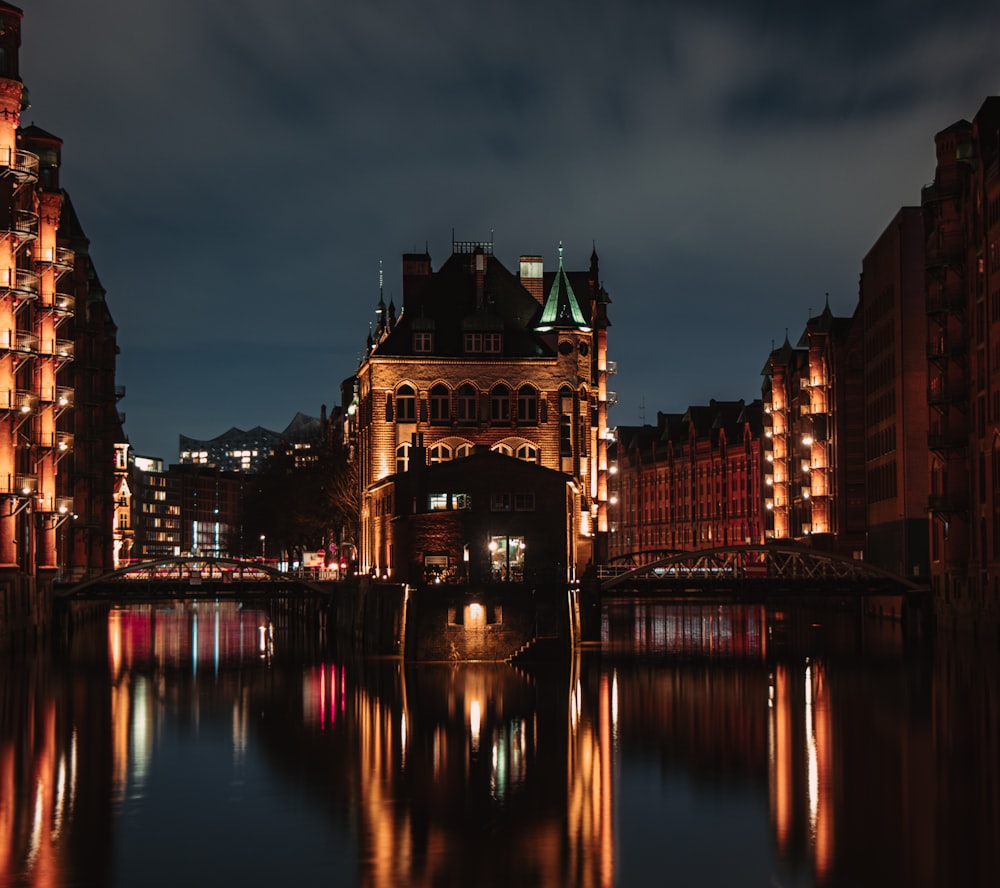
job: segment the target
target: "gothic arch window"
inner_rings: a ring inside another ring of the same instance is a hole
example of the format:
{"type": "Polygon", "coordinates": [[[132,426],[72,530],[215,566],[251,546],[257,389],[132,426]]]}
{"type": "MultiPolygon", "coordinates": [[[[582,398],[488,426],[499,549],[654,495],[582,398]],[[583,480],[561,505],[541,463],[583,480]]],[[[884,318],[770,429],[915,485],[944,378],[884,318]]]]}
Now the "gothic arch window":
{"type": "Polygon", "coordinates": [[[396,451],[396,469],[397,473],[403,473],[408,471],[411,451],[411,444],[404,443],[397,446],[396,451]]]}
{"type": "Polygon", "coordinates": [[[517,403],[517,420],[519,424],[528,425],[532,425],[537,424],[538,418],[538,395],[536,389],[530,385],[522,385],[518,392],[517,403]]]}
{"type": "Polygon", "coordinates": [[[515,452],[515,456],[519,459],[530,462],[537,462],[539,452],[537,447],[528,443],[518,446],[515,452]]]}
{"type": "Polygon", "coordinates": [[[437,384],[431,388],[429,396],[430,410],[430,422],[433,424],[447,424],[450,420],[450,390],[443,384],[437,384]]]}
{"type": "Polygon", "coordinates": [[[439,444],[432,447],[429,452],[429,458],[431,465],[452,459],[452,448],[445,444],[439,444]]]}
{"type": "Polygon", "coordinates": [[[499,384],[494,386],[490,393],[490,417],[492,422],[497,423],[505,423],[510,421],[510,389],[505,385],[499,384]]]}
{"type": "Polygon", "coordinates": [[[478,417],[477,415],[478,395],[475,387],[470,384],[466,383],[459,388],[457,395],[457,417],[460,422],[467,423],[476,422],[478,417]]]}
{"type": "Polygon", "coordinates": [[[416,421],[416,394],[413,388],[409,384],[404,384],[397,390],[396,399],[396,416],[397,422],[406,422],[411,423],[416,421]]]}

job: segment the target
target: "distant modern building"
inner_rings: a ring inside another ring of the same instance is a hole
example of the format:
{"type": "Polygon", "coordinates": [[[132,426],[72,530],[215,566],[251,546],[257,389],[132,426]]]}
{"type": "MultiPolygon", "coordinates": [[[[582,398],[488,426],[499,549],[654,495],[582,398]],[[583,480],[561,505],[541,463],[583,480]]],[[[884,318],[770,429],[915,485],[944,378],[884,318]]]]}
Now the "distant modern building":
{"type": "Polygon", "coordinates": [[[929,582],[928,461],[928,403],[945,405],[953,393],[942,386],[939,376],[929,383],[926,333],[923,220],[920,207],[904,207],[899,211],[863,259],[858,314],[863,327],[867,536],[864,558],[873,565],[925,584],[929,582]]]}
{"type": "Polygon", "coordinates": [[[181,551],[184,555],[219,557],[239,557],[256,554],[256,545],[245,548],[243,536],[243,505],[245,474],[241,472],[226,472],[210,467],[195,465],[173,465],[166,474],[178,484],[180,500],[181,551]]]}
{"type": "Polygon", "coordinates": [[[114,442],[121,439],[115,383],[116,331],[88,251],[89,244],[59,179],[62,141],[36,126],[20,127],[21,114],[27,106],[27,92],[19,76],[19,58],[22,10],[0,1],[0,500],[0,600],[44,602],[49,584],[59,571],[63,579],[82,578],[109,570],[113,563],[114,442]]]}
{"type": "Polygon", "coordinates": [[[610,519],[609,556],[620,560],[637,556],[637,562],[676,552],[763,542],[761,479],[762,402],[712,401],[707,405],[690,406],[684,413],[658,413],[656,426],[620,426],[614,430],[614,443],[609,447],[610,479],[610,519]]]}
{"type": "MultiPolygon", "coordinates": [[[[379,297],[376,325],[352,385],[345,387],[353,400],[343,407],[355,424],[348,437],[357,440],[361,498],[360,570],[394,577],[404,556],[394,549],[381,517],[395,509],[386,500],[387,480],[409,470],[416,435],[430,464],[459,460],[482,446],[573,478],[574,513],[581,516],[570,551],[576,556],[565,565],[567,579],[579,576],[590,562],[606,556],[607,506],[607,410],[614,397],[608,392],[607,319],[608,297],[600,283],[596,251],[586,272],[567,272],[560,247],[557,269],[544,273],[542,256],[521,255],[518,275],[510,273],[493,254],[493,243],[454,242],[450,258],[434,273],[427,253],[403,256],[403,306],[397,319],[394,304],[379,297]]],[[[472,561],[485,557],[486,537],[470,541],[472,561]]]]}
{"type": "Polygon", "coordinates": [[[141,562],[181,556],[183,543],[181,509],[181,496],[179,478],[165,469],[162,459],[135,455],[132,461],[131,484],[132,494],[134,539],[131,560],[141,562]]]}
{"type": "Polygon", "coordinates": [[[240,472],[252,474],[259,472],[264,463],[279,450],[286,448],[297,454],[297,458],[303,458],[321,434],[323,419],[298,413],[281,433],[258,426],[246,431],[234,427],[213,439],[201,440],[179,435],[179,463],[214,467],[223,471],[240,472]]]}

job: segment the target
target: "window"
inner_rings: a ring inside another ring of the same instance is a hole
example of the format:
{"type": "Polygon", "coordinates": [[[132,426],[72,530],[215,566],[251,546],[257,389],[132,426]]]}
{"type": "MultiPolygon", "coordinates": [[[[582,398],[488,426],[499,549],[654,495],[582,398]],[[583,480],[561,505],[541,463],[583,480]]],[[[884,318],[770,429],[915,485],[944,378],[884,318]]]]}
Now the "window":
{"type": "Polygon", "coordinates": [[[475,422],[477,419],[477,393],[474,387],[470,384],[464,384],[458,389],[457,404],[458,421],[462,422],[475,422]]]}
{"type": "Polygon", "coordinates": [[[447,424],[450,420],[450,393],[448,388],[442,384],[436,384],[430,391],[429,399],[430,405],[430,422],[433,424],[447,424]]]}
{"type": "Polygon", "coordinates": [[[518,459],[531,462],[537,462],[538,458],[538,448],[530,444],[523,444],[518,447],[515,454],[518,459]]]}
{"type": "Polygon", "coordinates": [[[502,352],[502,333],[497,332],[495,333],[487,333],[483,335],[483,350],[485,353],[498,354],[502,352]]]}
{"type": "Polygon", "coordinates": [[[470,444],[462,444],[455,448],[454,454],[455,458],[461,458],[469,456],[473,453],[473,446],[470,444]]]}
{"type": "Polygon", "coordinates": [[[398,390],[396,399],[397,409],[397,422],[414,422],[416,417],[416,399],[414,389],[408,385],[403,385],[398,390]]]}
{"type": "Polygon", "coordinates": [[[514,511],[534,511],[535,507],[535,501],[534,492],[529,491],[525,492],[515,493],[513,499],[514,511]]]}
{"type": "Polygon", "coordinates": [[[537,392],[531,385],[524,385],[518,390],[517,411],[517,419],[519,423],[526,424],[533,424],[537,423],[537,392]]]}
{"type": "Polygon", "coordinates": [[[411,446],[408,442],[400,445],[396,449],[396,469],[397,473],[402,473],[408,471],[411,446]]]}
{"type": "Polygon", "coordinates": [[[513,454],[512,448],[508,445],[504,444],[495,444],[491,449],[495,452],[502,454],[506,456],[512,456],[513,454]]]}
{"type": "Polygon", "coordinates": [[[439,444],[432,447],[429,452],[430,463],[435,464],[452,459],[452,449],[447,445],[443,444],[439,444]]]}
{"type": "Polygon", "coordinates": [[[466,332],[463,337],[463,349],[465,353],[481,353],[483,350],[483,339],[481,333],[474,333],[466,332]]]}
{"type": "Polygon", "coordinates": [[[491,496],[491,511],[511,511],[511,497],[509,493],[504,492],[502,493],[493,493],[491,496]]]}
{"type": "Polygon", "coordinates": [[[472,508],[471,501],[471,497],[469,494],[461,493],[452,495],[452,508],[458,510],[467,510],[472,508]]]}
{"type": "Polygon", "coordinates": [[[510,418],[510,390],[504,385],[497,385],[492,390],[490,394],[491,416],[491,421],[502,423],[509,422],[510,418]]]}
{"type": "Polygon", "coordinates": [[[413,337],[413,351],[416,353],[430,353],[433,349],[433,336],[431,332],[414,332],[413,337]]]}
{"type": "Polygon", "coordinates": [[[428,508],[432,511],[448,509],[448,493],[430,493],[428,499],[428,508]]]}

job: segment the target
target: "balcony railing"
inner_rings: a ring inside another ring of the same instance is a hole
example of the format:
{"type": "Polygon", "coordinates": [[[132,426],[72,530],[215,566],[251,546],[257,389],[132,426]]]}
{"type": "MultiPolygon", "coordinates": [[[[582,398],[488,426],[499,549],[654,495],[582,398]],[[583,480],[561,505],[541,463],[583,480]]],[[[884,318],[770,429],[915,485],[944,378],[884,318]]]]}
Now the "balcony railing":
{"type": "Polygon", "coordinates": [[[35,239],[38,231],[38,214],[31,211],[18,209],[15,212],[13,220],[8,225],[7,234],[12,237],[22,242],[35,239]]]}
{"type": "Polygon", "coordinates": [[[5,475],[0,475],[0,493],[8,495],[23,497],[34,495],[37,491],[38,481],[37,476],[26,474],[9,474],[5,475]]]}
{"type": "Polygon", "coordinates": [[[37,181],[39,169],[39,155],[22,149],[13,149],[7,148],[0,152],[0,167],[5,175],[13,175],[21,183],[37,181]]]}
{"type": "Polygon", "coordinates": [[[49,247],[37,259],[38,264],[53,267],[58,275],[62,274],[73,269],[75,264],[75,254],[73,250],[63,247],[49,247]]]}
{"type": "Polygon", "coordinates": [[[74,294],[65,292],[56,292],[51,309],[54,313],[62,319],[73,316],[75,309],[75,298],[74,294]]]}
{"type": "Polygon", "coordinates": [[[36,272],[24,269],[8,269],[0,270],[0,288],[12,292],[20,299],[37,299],[39,290],[39,279],[36,272]]]}

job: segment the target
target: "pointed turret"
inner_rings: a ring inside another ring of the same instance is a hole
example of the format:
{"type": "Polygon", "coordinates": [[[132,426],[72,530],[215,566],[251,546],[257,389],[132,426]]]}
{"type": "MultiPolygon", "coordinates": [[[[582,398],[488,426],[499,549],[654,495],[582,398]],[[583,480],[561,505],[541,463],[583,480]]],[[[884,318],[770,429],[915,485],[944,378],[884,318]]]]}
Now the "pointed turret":
{"type": "Polygon", "coordinates": [[[563,265],[563,246],[560,241],[559,250],[559,265],[538,323],[535,328],[538,332],[573,329],[587,332],[591,329],[586,321],[563,265]]]}

